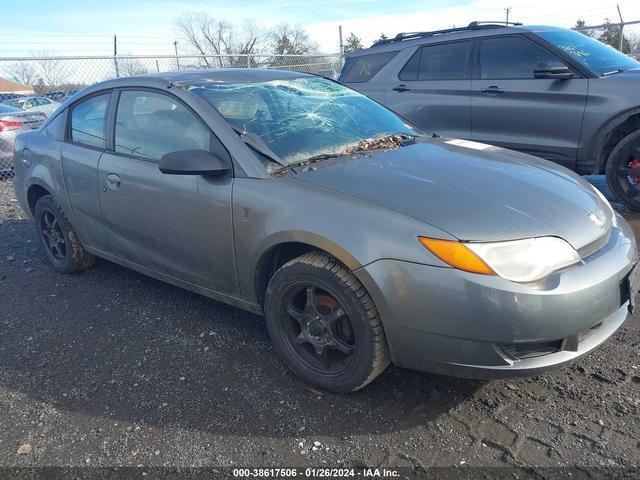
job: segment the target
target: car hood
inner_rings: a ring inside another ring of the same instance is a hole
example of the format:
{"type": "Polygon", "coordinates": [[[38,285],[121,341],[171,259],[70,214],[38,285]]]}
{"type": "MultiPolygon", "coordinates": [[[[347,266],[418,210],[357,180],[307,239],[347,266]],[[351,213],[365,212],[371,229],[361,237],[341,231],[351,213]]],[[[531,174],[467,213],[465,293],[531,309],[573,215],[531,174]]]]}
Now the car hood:
{"type": "Polygon", "coordinates": [[[438,228],[461,240],[480,241],[496,241],[548,235],[559,236],[578,249],[595,241],[610,230],[614,213],[585,180],[567,169],[535,157],[499,148],[467,141],[439,139],[392,150],[381,151],[316,169],[298,173],[294,178],[362,199],[413,217],[438,228]]]}

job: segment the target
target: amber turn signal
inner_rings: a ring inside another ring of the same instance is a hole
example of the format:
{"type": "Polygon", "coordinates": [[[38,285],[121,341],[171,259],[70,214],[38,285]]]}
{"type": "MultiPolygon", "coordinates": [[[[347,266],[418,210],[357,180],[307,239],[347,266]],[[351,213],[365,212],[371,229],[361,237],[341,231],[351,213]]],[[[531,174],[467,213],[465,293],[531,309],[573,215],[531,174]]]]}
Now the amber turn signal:
{"type": "Polygon", "coordinates": [[[484,261],[462,243],[457,241],[435,239],[424,237],[418,237],[418,241],[432,253],[445,263],[457,269],[469,272],[481,274],[491,275],[496,274],[484,261]]]}

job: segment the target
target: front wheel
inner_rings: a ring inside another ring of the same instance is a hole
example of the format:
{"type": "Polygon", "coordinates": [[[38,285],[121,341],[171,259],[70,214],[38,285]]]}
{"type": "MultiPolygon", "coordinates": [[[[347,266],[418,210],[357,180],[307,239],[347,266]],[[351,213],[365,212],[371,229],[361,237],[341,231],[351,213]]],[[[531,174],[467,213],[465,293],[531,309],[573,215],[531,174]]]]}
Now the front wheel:
{"type": "Polygon", "coordinates": [[[308,383],[326,390],[336,392],[350,392],[363,387],[377,377],[390,363],[388,349],[381,321],[372,299],[351,271],[334,258],[322,252],[310,252],[290,261],[281,267],[269,282],[265,302],[265,315],[269,332],[276,349],[291,369],[308,383]]]}
{"type": "Polygon", "coordinates": [[[606,167],[606,173],[607,183],[610,190],[626,207],[633,211],[640,212],[640,131],[636,131],[623,138],[615,147],[612,151],[608,159],[606,167]]]}

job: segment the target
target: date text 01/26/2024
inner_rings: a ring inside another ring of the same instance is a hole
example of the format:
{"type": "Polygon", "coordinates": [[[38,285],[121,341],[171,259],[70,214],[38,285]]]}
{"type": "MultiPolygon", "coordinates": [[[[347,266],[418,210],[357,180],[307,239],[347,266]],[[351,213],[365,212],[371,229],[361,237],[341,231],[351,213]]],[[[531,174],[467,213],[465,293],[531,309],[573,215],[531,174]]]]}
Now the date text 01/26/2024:
{"type": "Polygon", "coordinates": [[[400,475],[396,469],[384,468],[366,468],[362,469],[346,468],[319,468],[309,467],[304,469],[290,468],[238,468],[233,470],[233,478],[294,478],[298,477],[303,478],[354,478],[358,477],[367,478],[398,478],[400,475]]]}

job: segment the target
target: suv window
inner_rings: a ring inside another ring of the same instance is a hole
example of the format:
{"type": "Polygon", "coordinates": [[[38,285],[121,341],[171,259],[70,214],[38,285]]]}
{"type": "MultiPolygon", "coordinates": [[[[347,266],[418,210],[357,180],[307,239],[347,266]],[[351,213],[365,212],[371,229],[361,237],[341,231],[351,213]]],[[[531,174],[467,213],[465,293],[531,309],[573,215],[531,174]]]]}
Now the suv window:
{"type": "Polygon", "coordinates": [[[110,93],[92,97],[74,106],[71,115],[71,141],[78,143],[101,148],[105,148],[105,129],[106,123],[105,119],[110,93]]]}
{"type": "Polygon", "coordinates": [[[452,80],[465,79],[469,78],[467,70],[467,61],[470,50],[470,42],[455,42],[453,43],[424,46],[418,49],[404,66],[399,75],[399,79],[407,81],[416,80],[452,80]]]}
{"type": "Polygon", "coordinates": [[[145,91],[123,91],[120,96],[116,117],[115,142],[115,151],[121,153],[152,160],[158,160],[165,154],[185,150],[210,150],[212,138],[210,131],[183,105],[176,99],[164,94],[145,91]]]}
{"type": "Polygon", "coordinates": [[[480,59],[480,75],[482,79],[533,79],[536,67],[543,62],[559,62],[558,58],[542,47],[520,36],[504,36],[498,38],[484,39],[481,44],[480,59]]]}
{"type": "Polygon", "coordinates": [[[341,73],[339,80],[342,82],[353,83],[365,82],[369,80],[396,55],[399,51],[388,51],[368,55],[364,55],[353,57],[349,57],[346,61],[341,73]]]}

